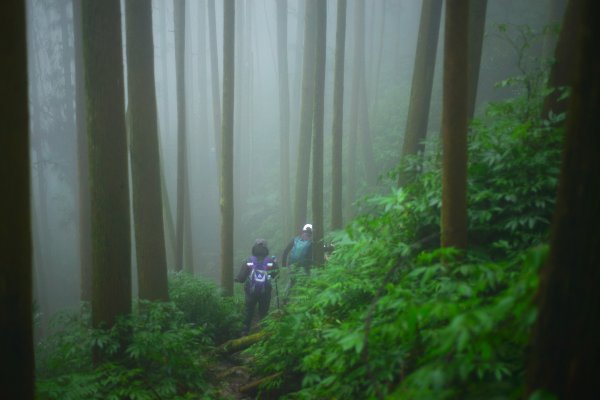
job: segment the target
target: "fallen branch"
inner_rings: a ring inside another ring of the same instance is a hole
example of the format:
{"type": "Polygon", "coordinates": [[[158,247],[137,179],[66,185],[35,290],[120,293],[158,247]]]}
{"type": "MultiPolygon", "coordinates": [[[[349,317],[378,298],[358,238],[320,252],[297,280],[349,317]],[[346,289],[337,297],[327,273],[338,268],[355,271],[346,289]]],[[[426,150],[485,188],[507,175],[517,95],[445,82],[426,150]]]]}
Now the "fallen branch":
{"type": "Polygon", "coordinates": [[[238,352],[247,348],[261,340],[265,335],[264,331],[260,331],[251,335],[250,335],[235,339],[230,340],[224,343],[219,347],[219,351],[226,354],[232,354],[238,352]]]}
{"type": "Polygon", "coordinates": [[[251,394],[253,395],[257,393],[259,388],[263,385],[272,381],[282,375],[282,371],[274,374],[264,377],[240,387],[238,392],[245,394],[251,394]]]}

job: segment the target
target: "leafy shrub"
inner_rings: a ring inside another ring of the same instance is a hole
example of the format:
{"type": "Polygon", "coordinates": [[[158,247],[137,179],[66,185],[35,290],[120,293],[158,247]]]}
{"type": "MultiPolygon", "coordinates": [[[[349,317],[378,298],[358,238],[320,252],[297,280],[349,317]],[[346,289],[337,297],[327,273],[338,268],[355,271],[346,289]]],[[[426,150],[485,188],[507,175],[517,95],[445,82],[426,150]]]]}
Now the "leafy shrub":
{"type": "Polygon", "coordinates": [[[241,320],[240,305],[234,299],[223,297],[219,288],[213,283],[193,277],[190,273],[178,272],[170,275],[169,285],[170,299],[183,313],[186,322],[202,327],[206,334],[216,342],[221,342],[237,336],[241,330],[241,320]]]}
{"type": "MultiPolygon", "coordinates": [[[[531,301],[537,285],[537,272],[546,254],[545,241],[554,204],[562,131],[553,123],[535,117],[528,97],[489,105],[485,117],[473,123],[469,143],[468,203],[469,207],[469,254],[458,259],[452,249],[438,250],[441,201],[440,151],[434,151],[425,157],[412,159],[403,167],[416,169],[422,172],[405,188],[391,190],[387,196],[373,196],[363,200],[361,206],[364,213],[341,232],[332,235],[336,249],[325,268],[318,270],[302,285],[298,285],[291,302],[281,315],[269,319],[266,324],[267,338],[250,349],[260,374],[283,373],[269,385],[293,398],[317,399],[324,398],[517,398],[521,393],[524,356],[530,329],[536,314],[531,301]],[[514,111],[527,106],[527,113],[514,111]]],[[[427,148],[437,149],[435,142],[427,148]]]]}
{"type": "Polygon", "coordinates": [[[207,356],[211,341],[202,328],[193,326],[185,321],[183,313],[172,303],[153,303],[143,302],[128,318],[121,318],[110,330],[94,329],[90,328],[90,314],[85,307],[80,315],[64,313],[55,321],[60,329],[39,345],[36,353],[37,365],[36,371],[37,375],[36,390],[39,399],[130,399],[170,399],[197,398],[210,398],[211,389],[207,375],[207,356]],[[94,366],[91,358],[93,345],[114,359],[94,366]],[[120,346],[120,337],[131,337],[122,356],[117,358],[116,354],[120,346]]]}

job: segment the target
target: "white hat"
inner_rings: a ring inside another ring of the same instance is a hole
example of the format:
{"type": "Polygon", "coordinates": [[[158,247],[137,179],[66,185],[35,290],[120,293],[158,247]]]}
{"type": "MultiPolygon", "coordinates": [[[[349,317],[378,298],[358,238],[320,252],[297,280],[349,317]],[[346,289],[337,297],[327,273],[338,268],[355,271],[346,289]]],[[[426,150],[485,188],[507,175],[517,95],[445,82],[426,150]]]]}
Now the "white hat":
{"type": "Polygon", "coordinates": [[[305,231],[309,230],[312,231],[312,225],[310,224],[306,224],[304,225],[302,230],[305,231]]]}

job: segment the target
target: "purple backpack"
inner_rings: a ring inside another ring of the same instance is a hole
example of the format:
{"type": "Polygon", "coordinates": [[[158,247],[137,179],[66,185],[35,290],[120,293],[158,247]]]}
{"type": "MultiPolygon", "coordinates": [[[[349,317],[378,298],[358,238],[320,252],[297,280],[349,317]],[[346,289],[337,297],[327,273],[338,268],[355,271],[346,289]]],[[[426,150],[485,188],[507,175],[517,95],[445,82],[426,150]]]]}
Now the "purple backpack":
{"type": "Polygon", "coordinates": [[[253,256],[248,259],[246,265],[251,271],[247,281],[246,288],[252,293],[264,293],[265,289],[271,285],[269,272],[274,268],[274,258],[267,256],[260,262],[257,257],[253,256]]]}

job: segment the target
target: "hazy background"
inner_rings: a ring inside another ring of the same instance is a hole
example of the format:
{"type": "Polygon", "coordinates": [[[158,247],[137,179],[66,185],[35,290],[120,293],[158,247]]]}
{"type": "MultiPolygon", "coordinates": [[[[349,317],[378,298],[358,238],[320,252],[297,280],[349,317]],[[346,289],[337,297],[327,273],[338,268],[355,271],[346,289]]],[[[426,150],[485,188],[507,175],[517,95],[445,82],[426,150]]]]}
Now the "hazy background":
{"type": "MultiPolygon", "coordinates": [[[[79,258],[77,156],[75,125],[73,8],[70,0],[27,0],[29,53],[34,265],[35,301],[44,320],[55,311],[79,304],[79,258]]],[[[273,253],[279,256],[290,237],[280,226],[281,214],[279,195],[279,112],[275,0],[236,0],[235,139],[235,259],[240,261],[248,254],[255,237],[267,238],[273,253]]],[[[191,237],[186,240],[186,263],[195,273],[218,281],[220,217],[216,167],[208,27],[206,0],[187,0],[186,7],[185,72],[191,237]]],[[[384,174],[398,163],[408,107],[421,5],[419,0],[365,0],[365,61],[370,128],[377,173],[384,174]]],[[[515,44],[506,39],[520,27],[539,31],[553,19],[549,0],[488,0],[476,113],[488,101],[507,97],[509,89],[494,89],[494,83],[519,73],[515,44]],[[508,24],[509,35],[498,34],[498,24],[508,24]]],[[[153,0],[155,73],[162,165],[172,220],[176,214],[177,132],[173,0],[153,0]]],[[[290,96],[291,180],[295,175],[302,62],[304,0],[288,0],[288,51],[290,96]]],[[[325,97],[325,217],[329,218],[332,89],[337,1],[328,1],[326,80],[325,97]]],[[[352,72],[355,2],[364,0],[349,0],[347,17],[344,131],[348,130],[352,72]]],[[[442,21],[429,123],[429,135],[438,135],[441,115],[441,65],[443,58],[443,25],[442,21]]],[[[219,60],[219,75],[222,80],[222,3],[216,0],[216,19],[219,60]]],[[[550,47],[542,38],[532,43],[531,54],[544,57],[550,47]]],[[[173,240],[165,217],[169,268],[173,263],[173,240]]],[[[362,185],[355,197],[377,190],[362,185]]],[[[135,274],[135,252],[132,246],[133,270],[135,274]]],[[[379,190],[385,190],[387,183],[381,181],[379,190]]]]}

